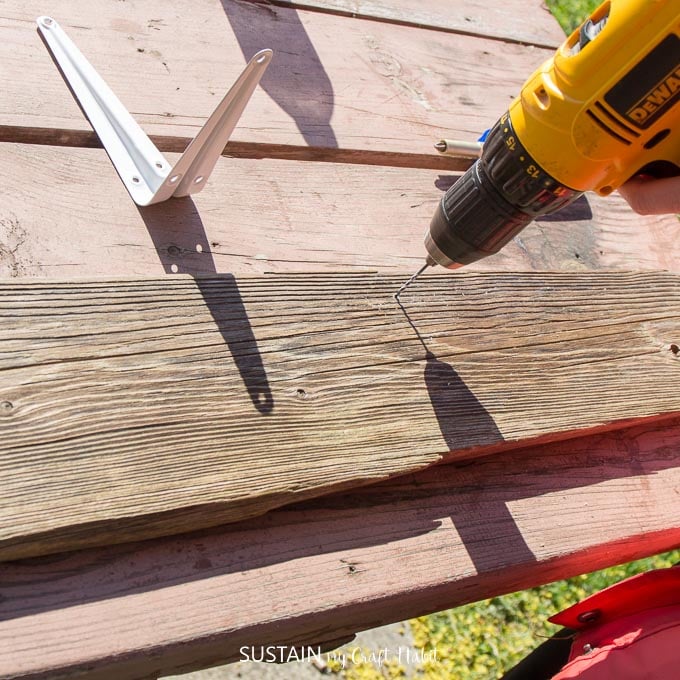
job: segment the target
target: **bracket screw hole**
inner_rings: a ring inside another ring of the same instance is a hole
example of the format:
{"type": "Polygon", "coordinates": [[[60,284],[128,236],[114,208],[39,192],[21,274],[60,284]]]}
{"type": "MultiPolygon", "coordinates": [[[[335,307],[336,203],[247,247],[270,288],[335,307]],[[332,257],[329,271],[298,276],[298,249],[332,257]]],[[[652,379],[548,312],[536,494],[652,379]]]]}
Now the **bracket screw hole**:
{"type": "Polygon", "coordinates": [[[156,168],[161,169],[163,168],[163,164],[160,162],[156,162],[155,164],[156,168]]]}
{"type": "Polygon", "coordinates": [[[140,182],[140,178],[137,176],[133,176],[132,179],[133,183],[138,184],[140,182]]]}
{"type": "Polygon", "coordinates": [[[169,180],[169,181],[171,184],[175,184],[180,178],[180,176],[178,175],[173,175],[169,180]]]}
{"type": "Polygon", "coordinates": [[[44,26],[49,27],[51,27],[52,26],[54,22],[52,18],[48,17],[44,17],[42,22],[44,26]]]}
{"type": "Polygon", "coordinates": [[[266,55],[261,55],[256,61],[256,63],[261,64],[263,64],[267,59],[267,55],[265,54],[266,55]]]}
{"type": "Polygon", "coordinates": [[[197,184],[201,183],[204,179],[204,177],[203,176],[199,176],[194,179],[194,183],[197,184]]]}

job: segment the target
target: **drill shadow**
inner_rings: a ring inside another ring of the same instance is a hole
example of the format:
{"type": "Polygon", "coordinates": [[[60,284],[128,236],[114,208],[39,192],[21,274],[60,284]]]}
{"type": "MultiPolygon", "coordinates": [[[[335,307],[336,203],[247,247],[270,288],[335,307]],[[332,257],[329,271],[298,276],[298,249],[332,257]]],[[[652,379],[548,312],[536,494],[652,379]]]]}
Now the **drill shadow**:
{"type": "Polygon", "coordinates": [[[503,437],[494,420],[451,365],[441,360],[430,350],[400,298],[394,298],[425,351],[425,362],[424,378],[430,401],[444,439],[450,450],[457,450],[472,445],[491,444],[503,441],[503,437]]]}
{"type": "MultiPolygon", "coordinates": [[[[493,418],[451,365],[438,358],[431,352],[400,299],[395,299],[425,351],[424,379],[428,394],[439,428],[450,451],[477,445],[501,443],[504,439],[493,418]]],[[[451,517],[475,567],[480,574],[487,569],[493,558],[499,547],[514,555],[530,560],[534,557],[506,504],[502,502],[483,506],[483,517],[475,511],[463,517],[452,515],[451,517]],[[480,526],[489,527],[488,531],[480,530],[480,526]],[[500,536],[496,533],[500,527],[502,532],[500,536]]]]}
{"type": "Polygon", "coordinates": [[[193,200],[189,196],[145,207],[137,207],[146,226],[162,265],[168,274],[185,273],[192,275],[208,309],[223,339],[230,351],[237,369],[252,402],[257,411],[264,415],[271,413],[274,406],[273,398],[257,343],[235,277],[230,274],[208,277],[202,275],[218,274],[206,233],[199,213],[193,200]]]}
{"type": "Polygon", "coordinates": [[[434,182],[434,186],[440,191],[445,192],[459,180],[462,176],[462,174],[458,175],[439,175],[434,182]]]}
{"type": "Polygon", "coordinates": [[[221,0],[223,10],[229,21],[244,56],[247,61],[259,50],[270,47],[274,53],[272,61],[259,83],[265,91],[294,121],[308,146],[338,148],[337,139],[330,123],[334,109],[334,91],[330,80],[296,10],[290,7],[280,8],[274,5],[221,0]]]}
{"type": "Polygon", "coordinates": [[[575,200],[554,213],[537,217],[535,222],[549,222],[572,221],[590,221],[594,216],[586,195],[582,194],[575,200]]]}

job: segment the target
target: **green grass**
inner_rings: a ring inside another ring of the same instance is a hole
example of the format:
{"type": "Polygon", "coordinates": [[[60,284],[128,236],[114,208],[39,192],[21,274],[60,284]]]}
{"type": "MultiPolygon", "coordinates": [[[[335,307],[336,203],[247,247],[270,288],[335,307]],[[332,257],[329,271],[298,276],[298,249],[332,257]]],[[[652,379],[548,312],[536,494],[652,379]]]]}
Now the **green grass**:
{"type": "Polygon", "coordinates": [[[546,0],[546,4],[561,26],[566,34],[570,34],[593,10],[601,4],[600,0],[546,0]]]}
{"type": "Polygon", "coordinates": [[[437,649],[437,663],[425,664],[417,677],[429,680],[441,680],[452,678],[459,680],[494,680],[514,665],[547,637],[560,629],[546,621],[549,616],[626,577],[655,568],[668,567],[680,561],[680,549],[669,553],[538,587],[413,620],[411,624],[416,645],[437,649]]]}

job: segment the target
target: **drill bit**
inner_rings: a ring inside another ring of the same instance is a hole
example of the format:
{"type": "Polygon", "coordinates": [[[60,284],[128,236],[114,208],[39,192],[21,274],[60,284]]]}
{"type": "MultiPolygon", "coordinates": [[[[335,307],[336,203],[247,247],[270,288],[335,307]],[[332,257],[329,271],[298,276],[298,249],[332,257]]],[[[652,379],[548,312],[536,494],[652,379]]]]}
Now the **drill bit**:
{"type": "Polygon", "coordinates": [[[428,258],[423,266],[401,286],[394,296],[398,303],[399,301],[399,297],[403,291],[417,279],[424,270],[431,266],[435,263],[428,258]]]}

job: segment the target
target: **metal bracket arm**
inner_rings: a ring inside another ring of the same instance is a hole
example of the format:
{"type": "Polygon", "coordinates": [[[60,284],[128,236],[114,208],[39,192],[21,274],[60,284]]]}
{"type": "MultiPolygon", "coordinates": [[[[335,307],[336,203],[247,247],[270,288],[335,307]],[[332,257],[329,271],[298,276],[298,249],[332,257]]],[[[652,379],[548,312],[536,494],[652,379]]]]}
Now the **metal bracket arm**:
{"type": "Polygon", "coordinates": [[[203,188],[252,94],[272,58],[273,50],[266,49],[255,54],[232,87],[174,166],[167,161],[90,63],[82,54],[53,18],[42,16],[37,19],[38,29],[57,64],[101,141],[120,177],[135,203],[145,206],[198,192],[203,188]]]}

